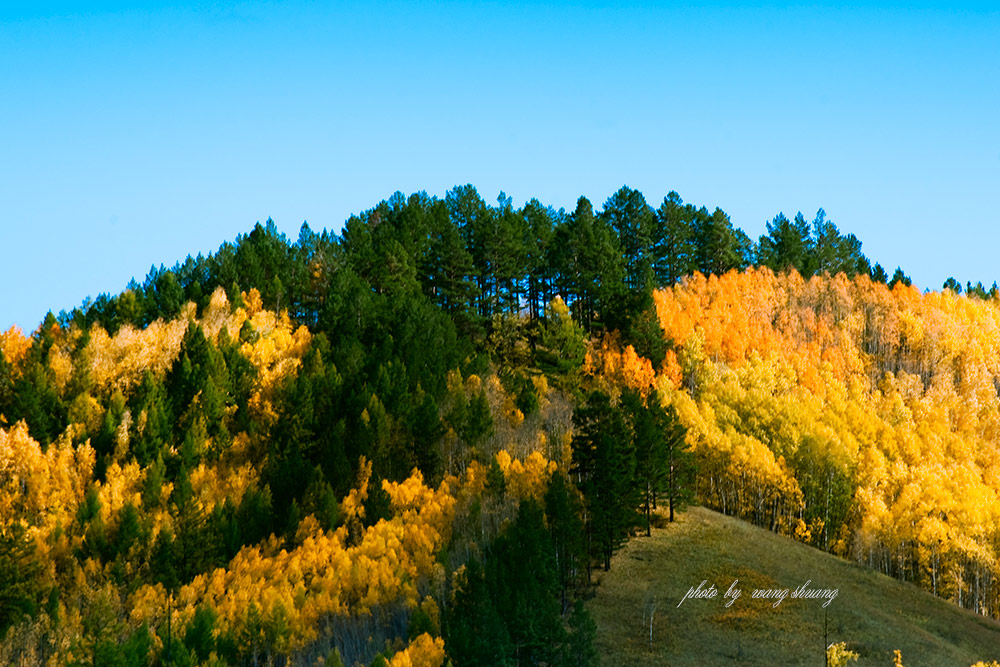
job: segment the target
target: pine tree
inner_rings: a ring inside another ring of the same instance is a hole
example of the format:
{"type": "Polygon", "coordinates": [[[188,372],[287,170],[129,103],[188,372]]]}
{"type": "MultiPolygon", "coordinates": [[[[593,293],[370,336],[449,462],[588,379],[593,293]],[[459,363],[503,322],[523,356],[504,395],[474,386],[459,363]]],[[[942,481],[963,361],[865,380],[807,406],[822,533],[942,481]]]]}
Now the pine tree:
{"type": "Polygon", "coordinates": [[[635,480],[635,453],[632,436],[620,409],[612,405],[608,395],[595,391],[588,396],[585,404],[574,413],[573,462],[578,485],[583,493],[586,504],[586,531],[589,553],[603,563],[604,569],[609,571],[612,554],[624,541],[636,520],[635,508],[639,505],[635,480]]]}
{"type": "Polygon", "coordinates": [[[658,286],[672,286],[683,277],[692,273],[697,266],[697,256],[695,244],[693,220],[696,212],[692,206],[685,206],[678,193],[671,191],[665,198],[656,213],[653,252],[653,268],[658,286]]]}
{"type": "Polygon", "coordinates": [[[474,557],[466,564],[464,572],[459,576],[445,631],[445,645],[454,664],[469,667],[480,667],[513,665],[511,641],[507,629],[494,604],[483,567],[474,557]]]}
{"type": "Polygon", "coordinates": [[[659,397],[654,394],[650,399],[651,410],[655,421],[658,438],[662,439],[662,450],[665,467],[662,478],[663,492],[669,505],[669,521],[674,522],[675,512],[681,510],[694,499],[696,469],[693,456],[688,447],[686,440],[687,430],[678,417],[673,405],[663,406],[659,397]]]}
{"type": "Polygon", "coordinates": [[[795,217],[794,221],[790,221],[780,212],[767,226],[768,234],[760,237],[758,249],[758,262],[777,272],[792,268],[804,275],[810,275],[809,270],[810,256],[813,250],[809,226],[800,211],[795,217]]]}
{"type": "Polygon", "coordinates": [[[577,493],[563,473],[555,472],[550,478],[544,498],[548,526],[554,549],[556,570],[559,584],[562,612],[566,613],[569,602],[569,594],[572,587],[576,585],[582,565],[587,556],[584,550],[583,531],[584,527],[581,518],[581,509],[577,493]]]}
{"type": "Polygon", "coordinates": [[[516,518],[495,540],[486,563],[486,572],[497,613],[506,625],[516,664],[551,664],[565,638],[559,601],[559,588],[551,539],[545,526],[543,510],[534,499],[521,500],[516,518]]]}
{"type": "Polygon", "coordinates": [[[617,234],[624,259],[625,286],[632,291],[644,292],[653,280],[654,214],[641,193],[624,185],[605,202],[601,217],[608,222],[617,234]]]}

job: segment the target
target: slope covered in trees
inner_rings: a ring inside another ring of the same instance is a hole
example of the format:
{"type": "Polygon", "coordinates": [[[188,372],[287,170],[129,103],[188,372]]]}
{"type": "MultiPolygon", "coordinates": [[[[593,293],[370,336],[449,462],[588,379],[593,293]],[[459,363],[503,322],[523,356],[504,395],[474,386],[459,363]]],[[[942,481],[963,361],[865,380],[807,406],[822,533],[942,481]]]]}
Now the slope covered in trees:
{"type": "Polygon", "coordinates": [[[997,590],[998,499],[997,436],[1000,431],[1000,309],[996,301],[965,298],[950,291],[923,293],[901,283],[892,289],[863,277],[812,277],[760,269],[708,278],[697,275],[655,296],[658,318],[670,348],[658,375],[633,376],[633,383],[659,388],[676,408],[698,460],[698,495],[708,505],[869,565],[904,580],[913,581],[964,606],[995,617],[1000,614],[997,590]]]}
{"type": "Polygon", "coordinates": [[[995,310],[986,290],[919,295],[899,268],[891,280],[820,212],[812,223],[778,215],[758,243],[733,226],[724,211],[686,204],[673,192],[656,208],[625,186],[597,210],[583,197],[569,214],[532,200],[517,210],[504,194],[488,206],[470,185],[439,198],[398,194],[348,221],[340,235],[303,228],[293,243],[269,221],[209,255],[152,270],[144,281],[45,320],[29,337],[12,328],[0,341],[0,662],[64,664],[444,664],[590,664],[593,624],[578,600],[630,533],[648,529],[660,505],[671,515],[693,498],[868,563],[994,614],[992,500],[996,485],[984,441],[993,434],[996,353],[987,332],[963,339],[995,310]],[[975,500],[958,500],[958,488],[976,489],[975,500]]]}

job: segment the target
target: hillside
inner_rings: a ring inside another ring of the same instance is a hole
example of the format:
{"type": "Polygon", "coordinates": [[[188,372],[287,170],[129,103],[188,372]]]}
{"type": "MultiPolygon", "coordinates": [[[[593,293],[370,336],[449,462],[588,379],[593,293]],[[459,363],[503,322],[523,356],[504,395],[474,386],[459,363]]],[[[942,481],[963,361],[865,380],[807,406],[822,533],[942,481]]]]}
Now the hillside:
{"type": "MultiPolygon", "coordinates": [[[[722,214],[682,205],[673,192],[655,212],[638,191],[622,188],[597,213],[584,197],[571,214],[530,202],[518,211],[503,197],[491,208],[467,185],[438,198],[399,195],[348,221],[340,235],[303,228],[293,243],[268,222],[205,256],[151,271],[145,281],[46,320],[27,336],[15,327],[0,336],[0,664],[216,665],[534,665],[593,665],[592,622],[582,602],[595,568],[604,569],[653,507],[694,501],[906,581],[985,616],[1000,617],[998,551],[1000,537],[1000,299],[984,294],[926,293],[871,268],[857,241],[823,220],[801,226],[798,260],[790,261],[781,224],[755,245],[722,214]]],[[[774,626],[813,646],[793,615],[774,626]]],[[[699,582],[675,572],[684,588],[699,582]]]]}
{"type": "Polygon", "coordinates": [[[829,642],[845,641],[861,658],[851,665],[891,666],[893,650],[900,649],[906,667],[964,665],[1000,657],[1000,624],[959,608],[916,588],[736,519],[694,506],[665,528],[654,529],[652,537],[632,539],[614,558],[610,572],[602,573],[596,597],[587,604],[598,628],[597,645],[605,664],[652,665],[823,665],[823,600],[783,600],[775,610],[770,600],[750,599],[754,588],[796,588],[810,580],[810,588],[831,588],[840,591],[827,608],[829,642]],[[688,599],[678,606],[689,588],[704,580],[721,590],[715,599],[688,599]],[[735,578],[743,593],[727,610],[723,597],[735,578]],[[649,610],[654,604],[652,643],[649,639],[649,610]]]}

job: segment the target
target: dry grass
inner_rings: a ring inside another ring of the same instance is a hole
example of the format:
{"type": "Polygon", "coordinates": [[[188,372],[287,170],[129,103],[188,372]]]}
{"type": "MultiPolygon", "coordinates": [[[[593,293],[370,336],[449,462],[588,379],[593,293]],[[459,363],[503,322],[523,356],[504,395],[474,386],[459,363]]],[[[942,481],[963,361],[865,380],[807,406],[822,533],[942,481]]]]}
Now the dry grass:
{"type": "Polygon", "coordinates": [[[598,645],[605,667],[621,665],[700,666],[737,664],[776,667],[786,665],[824,666],[824,616],[827,622],[829,643],[843,641],[861,656],[856,665],[892,666],[892,650],[901,649],[905,666],[967,667],[978,660],[1000,660],[1000,625],[907,585],[793,541],[703,508],[691,508],[674,524],[633,540],[613,559],[611,572],[603,573],[596,597],[587,604],[598,626],[598,645]],[[751,599],[754,588],[785,588],[793,591],[810,579],[809,588],[839,589],[838,595],[824,611],[822,599],[784,599],[775,609],[773,600],[751,599]],[[677,606],[689,589],[706,579],[719,593],[715,599],[689,599],[677,606]],[[736,578],[743,594],[729,607],[725,606],[724,594],[736,578]]]}

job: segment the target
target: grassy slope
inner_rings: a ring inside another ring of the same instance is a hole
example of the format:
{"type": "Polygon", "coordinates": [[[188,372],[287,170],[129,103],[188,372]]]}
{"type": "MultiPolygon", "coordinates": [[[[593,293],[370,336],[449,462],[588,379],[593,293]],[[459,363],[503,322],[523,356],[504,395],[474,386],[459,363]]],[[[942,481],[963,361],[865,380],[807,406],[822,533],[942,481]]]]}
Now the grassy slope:
{"type": "Polygon", "coordinates": [[[1000,659],[1000,625],[907,585],[806,546],[697,506],[680,515],[676,524],[654,531],[651,538],[635,537],[613,559],[611,572],[601,574],[596,598],[587,604],[598,626],[598,645],[604,665],[823,665],[823,600],[785,600],[774,610],[772,601],[750,599],[753,588],[796,588],[811,579],[810,588],[837,588],[838,595],[827,608],[829,642],[844,641],[861,656],[853,665],[892,666],[892,649],[901,649],[904,666],[968,666],[977,660],[1000,659]],[[720,591],[715,599],[689,599],[677,608],[686,591],[705,579],[720,591]],[[728,610],[722,597],[735,578],[744,592],[728,610]],[[656,602],[650,645],[649,608],[656,602]]]}

